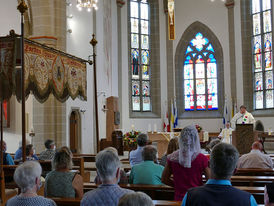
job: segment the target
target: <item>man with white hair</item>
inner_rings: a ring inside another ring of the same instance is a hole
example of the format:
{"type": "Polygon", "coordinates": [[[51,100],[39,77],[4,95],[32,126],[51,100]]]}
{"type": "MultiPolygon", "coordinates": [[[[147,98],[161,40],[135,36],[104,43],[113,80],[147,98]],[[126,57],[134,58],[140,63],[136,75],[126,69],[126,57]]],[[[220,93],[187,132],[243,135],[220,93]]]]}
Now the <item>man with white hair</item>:
{"type": "Polygon", "coordinates": [[[20,188],[21,189],[21,193],[12,198],[7,201],[6,206],[37,206],[35,205],[44,206],[56,206],[55,202],[52,200],[37,195],[37,193],[40,188],[42,184],[40,179],[41,175],[42,169],[39,163],[35,161],[27,161],[22,164],[16,168],[14,175],[14,179],[16,183],[20,188]]]}
{"type": "Polygon", "coordinates": [[[263,147],[261,143],[257,141],[255,141],[252,145],[252,149],[250,152],[250,153],[245,154],[240,157],[238,163],[237,168],[266,168],[264,169],[271,168],[272,170],[273,166],[273,162],[270,156],[263,154],[263,147]]]}
{"type": "Polygon", "coordinates": [[[111,206],[117,206],[120,198],[124,195],[133,191],[121,188],[117,183],[118,183],[120,176],[120,166],[121,164],[117,154],[113,153],[113,151],[105,150],[99,152],[96,156],[96,164],[97,172],[102,183],[97,189],[90,191],[86,193],[81,201],[81,206],[100,206],[104,205],[111,206]]]}

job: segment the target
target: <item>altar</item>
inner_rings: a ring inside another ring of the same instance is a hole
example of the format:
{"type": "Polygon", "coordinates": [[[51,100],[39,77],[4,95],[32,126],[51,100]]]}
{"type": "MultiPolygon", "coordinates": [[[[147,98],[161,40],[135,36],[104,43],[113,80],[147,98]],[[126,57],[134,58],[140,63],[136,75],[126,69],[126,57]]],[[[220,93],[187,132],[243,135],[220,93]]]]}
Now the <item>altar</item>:
{"type": "Polygon", "coordinates": [[[157,146],[158,156],[160,158],[164,155],[167,150],[168,144],[171,138],[176,137],[178,137],[180,134],[180,132],[148,132],[148,137],[150,142],[151,140],[152,144],[157,146]]]}

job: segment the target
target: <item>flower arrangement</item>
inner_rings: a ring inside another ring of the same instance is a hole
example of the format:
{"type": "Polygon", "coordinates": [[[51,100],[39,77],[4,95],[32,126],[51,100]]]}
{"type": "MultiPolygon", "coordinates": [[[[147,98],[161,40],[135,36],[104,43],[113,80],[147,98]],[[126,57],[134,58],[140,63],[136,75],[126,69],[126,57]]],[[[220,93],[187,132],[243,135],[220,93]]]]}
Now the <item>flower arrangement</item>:
{"type": "Polygon", "coordinates": [[[135,131],[131,130],[133,131],[127,132],[124,136],[124,142],[128,145],[133,145],[131,146],[137,145],[137,138],[140,133],[139,131],[135,131]]]}
{"type": "Polygon", "coordinates": [[[202,127],[200,125],[196,124],[195,126],[199,134],[202,130],[202,127]]]}

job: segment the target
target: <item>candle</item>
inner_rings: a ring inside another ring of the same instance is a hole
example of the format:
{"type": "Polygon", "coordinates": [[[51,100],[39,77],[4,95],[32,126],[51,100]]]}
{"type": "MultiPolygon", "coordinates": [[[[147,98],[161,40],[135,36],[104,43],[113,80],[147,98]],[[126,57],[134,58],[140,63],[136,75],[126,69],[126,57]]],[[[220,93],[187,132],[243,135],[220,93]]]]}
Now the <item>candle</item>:
{"type": "Polygon", "coordinates": [[[271,128],[269,128],[268,131],[268,135],[271,136],[272,134],[271,128]]]}
{"type": "Polygon", "coordinates": [[[157,132],[157,124],[154,124],[154,132],[157,132]]]}
{"type": "Polygon", "coordinates": [[[148,132],[151,132],[152,128],[151,129],[151,124],[148,124],[148,132]]]}
{"type": "Polygon", "coordinates": [[[135,127],[133,123],[131,126],[132,131],[133,130],[134,132],[135,127]]]}
{"type": "Polygon", "coordinates": [[[209,137],[208,132],[204,132],[204,141],[208,141],[209,139],[209,137]]]}

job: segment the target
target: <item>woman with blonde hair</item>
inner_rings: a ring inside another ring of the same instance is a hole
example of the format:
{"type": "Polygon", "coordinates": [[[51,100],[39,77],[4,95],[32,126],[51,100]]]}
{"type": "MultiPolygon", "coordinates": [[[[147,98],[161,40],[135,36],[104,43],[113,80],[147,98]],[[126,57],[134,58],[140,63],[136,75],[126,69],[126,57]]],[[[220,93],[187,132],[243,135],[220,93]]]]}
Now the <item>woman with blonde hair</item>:
{"type": "Polygon", "coordinates": [[[72,154],[69,149],[67,149],[61,148],[60,150],[56,152],[52,163],[53,169],[54,170],[47,174],[45,182],[45,196],[52,197],[73,197],[71,198],[77,197],[81,198],[83,195],[83,178],[78,174],[74,172],[70,171],[72,167],[72,154]]]}
{"type": "Polygon", "coordinates": [[[208,179],[210,175],[210,170],[208,166],[208,158],[201,153],[199,136],[195,127],[193,126],[187,126],[182,130],[181,135],[179,139],[179,150],[178,150],[167,156],[167,163],[163,172],[162,177],[162,182],[166,184],[175,188],[175,195],[174,200],[181,201],[189,188],[200,186],[203,184],[202,179],[203,172],[208,179]]]}
{"type": "Polygon", "coordinates": [[[167,161],[167,157],[168,155],[173,153],[174,152],[179,149],[179,146],[178,139],[179,138],[176,137],[172,138],[169,142],[168,147],[166,152],[161,158],[160,165],[164,166],[165,167],[167,161]]]}

